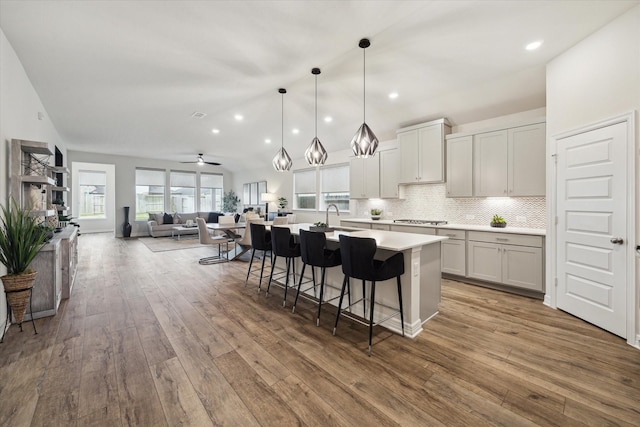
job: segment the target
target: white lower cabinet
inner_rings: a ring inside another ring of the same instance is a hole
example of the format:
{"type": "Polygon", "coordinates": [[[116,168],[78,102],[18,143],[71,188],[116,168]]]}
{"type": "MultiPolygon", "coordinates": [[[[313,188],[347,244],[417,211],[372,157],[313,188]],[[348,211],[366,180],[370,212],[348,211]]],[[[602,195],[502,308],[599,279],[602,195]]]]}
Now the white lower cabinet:
{"type": "Polygon", "coordinates": [[[519,235],[503,233],[479,232],[469,232],[467,245],[468,261],[468,268],[467,277],[506,285],[539,292],[544,292],[543,269],[543,239],[539,236],[519,235]]]}
{"type": "Polygon", "coordinates": [[[386,224],[371,223],[371,229],[376,230],[390,231],[390,225],[386,224]]]}
{"type": "Polygon", "coordinates": [[[437,229],[437,235],[449,237],[449,239],[441,242],[441,272],[461,276],[466,276],[466,245],[465,236],[466,232],[462,230],[437,229]]]}

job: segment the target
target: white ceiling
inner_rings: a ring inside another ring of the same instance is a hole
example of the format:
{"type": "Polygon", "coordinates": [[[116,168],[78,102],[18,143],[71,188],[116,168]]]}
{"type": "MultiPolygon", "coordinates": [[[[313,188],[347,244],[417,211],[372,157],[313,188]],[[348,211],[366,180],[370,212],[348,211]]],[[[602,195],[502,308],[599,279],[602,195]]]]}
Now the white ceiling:
{"type": "Polygon", "coordinates": [[[363,37],[371,38],[371,47],[366,50],[366,121],[381,140],[394,139],[396,128],[446,116],[455,125],[545,106],[545,64],[640,1],[171,1],[0,1],[0,25],[19,58],[68,149],[183,161],[194,160],[197,152],[233,171],[269,165],[281,142],[281,99],[277,88],[287,88],[284,100],[284,146],[294,159],[300,158],[314,136],[314,80],[310,69],[317,66],[323,70],[318,79],[318,136],[330,153],[349,148],[349,142],[363,120],[363,54],[357,43],[363,37]],[[543,38],[542,48],[533,52],[523,50],[526,43],[543,38]],[[203,120],[190,117],[195,111],[208,114],[203,120]],[[400,94],[394,101],[387,96],[393,90],[400,94]],[[329,125],[322,120],[327,114],[334,118],[329,125]],[[245,120],[237,122],[233,115],[242,114],[245,120]],[[291,131],[294,127],[301,131],[296,136],[291,131]]]}

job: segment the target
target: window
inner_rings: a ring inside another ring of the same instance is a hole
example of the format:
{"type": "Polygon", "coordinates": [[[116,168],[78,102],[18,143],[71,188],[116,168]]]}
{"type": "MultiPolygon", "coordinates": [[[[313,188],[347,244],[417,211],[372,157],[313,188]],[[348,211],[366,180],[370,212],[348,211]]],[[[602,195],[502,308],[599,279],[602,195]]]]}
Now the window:
{"type": "Polygon", "coordinates": [[[98,171],[78,170],[79,198],[79,218],[84,219],[96,218],[97,219],[102,219],[106,218],[105,212],[106,172],[98,171]]]}
{"type": "Polygon", "coordinates": [[[191,213],[196,211],[195,194],[196,180],[196,176],[195,172],[180,172],[170,171],[170,181],[171,185],[170,190],[170,203],[169,212],[178,212],[191,213]]]}
{"type": "Polygon", "coordinates": [[[294,171],[293,176],[294,180],[293,184],[294,190],[294,199],[293,208],[298,209],[317,210],[316,197],[316,169],[307,170],[294,171]]]}
{"type": "Polygon", "coordinates": [[[223,175],[200,173],[200,191],[199,195],[200,203],[199,211],[222,211],[223,180],[223,175]]]}
{"type": "Polygon", "coordinates": [[[136,169],[136,220],[148,220],[148,213],[153,213],[164,212],[165,208],[165,182],[166,174],[165,170],[136,169]]]}
{"type": "Polygon", "coordinates": [[[338,207],[340,211],[349,211],[349,164],[320,168],[320,210],[325,210],[329,204],[334,204],[338,207]]]}

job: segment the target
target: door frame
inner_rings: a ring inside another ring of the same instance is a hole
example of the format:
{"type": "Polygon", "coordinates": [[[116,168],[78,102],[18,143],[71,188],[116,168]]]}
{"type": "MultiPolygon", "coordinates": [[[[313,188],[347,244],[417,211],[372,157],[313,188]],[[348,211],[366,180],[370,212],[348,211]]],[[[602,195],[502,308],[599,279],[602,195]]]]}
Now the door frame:
{"type": "Polygon", "coordinates": [[[638,178],[636,173],[637,149],[635,117],[636,111],[631,112],[567,131],[549,137],[547,145],[547,169],[548,173],[547,188],[547,214],[546,263],[548,267],[546,273],[546,290],[543,303],[557,310],[557,296],[558,286],[557,277],[558,255],[557,226],[556,222],[557,212],[557,148],[558,140],[620,123],[625,123],[627,132],[627,176],[628,188],[627,211],[627,238],[629,246],[627,252],[627,312],[626,321],[627,343],[640,349],[640,336],[638,336],[638,305],[637,298],[639,285],[636,273],[636,220],[637,189],[636,182],[638,178]]]}

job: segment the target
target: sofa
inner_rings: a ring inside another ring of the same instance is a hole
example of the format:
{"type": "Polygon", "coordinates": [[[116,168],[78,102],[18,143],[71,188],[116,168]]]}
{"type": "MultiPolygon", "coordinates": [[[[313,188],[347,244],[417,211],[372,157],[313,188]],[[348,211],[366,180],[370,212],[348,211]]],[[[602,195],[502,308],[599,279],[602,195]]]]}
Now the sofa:
{"type": "Polygon", "coordinates": [[[225,214],[218,212],[195,212],[193,213],[176,213],[172,214],[164,213],[150,213],[147,223],[149,235],[153,237],[161,237],[172,236],[173,227],[180,226],[186,226],[188,220],[193,222],[194,226],[190,230],[181,231],[180,235],[193,234],[198,234],[198,229],[195,225],[195,221],[196,217],[204,218],[207,223],[218,223],[218,216],[222,216],[225,214]]]}

